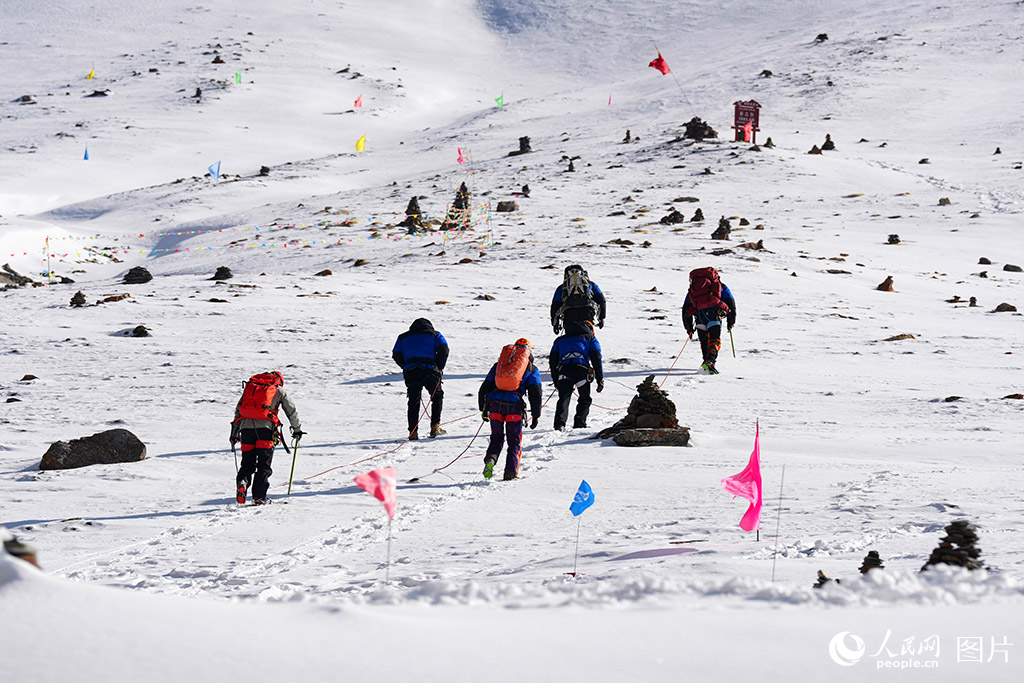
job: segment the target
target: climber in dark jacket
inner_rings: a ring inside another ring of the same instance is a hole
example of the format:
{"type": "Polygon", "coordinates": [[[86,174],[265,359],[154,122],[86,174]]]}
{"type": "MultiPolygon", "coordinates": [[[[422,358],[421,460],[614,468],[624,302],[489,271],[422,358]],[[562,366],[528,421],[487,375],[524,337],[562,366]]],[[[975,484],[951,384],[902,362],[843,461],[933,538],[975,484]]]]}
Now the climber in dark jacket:
{"type": "Polygon", "coordinates": [[[421,405],[421,393],[425,389],[431,393],[432,408],[430,438],[445,434],[440,425],[444,394],[442,386],[443,371],[449,355],[449,348],[446,340],[442,334],[434,329],[430,321],[422,317],[413,322],[409,330],[398,337],[393,348],[392,356],[394,360],[402,369],[408,395],[408,411],[409,439],[418,439],[418,424],[421,405]]]}
{"type": "MultiPolygon", "coordinates": [[[[529,428],[536,429],[542,408],[542,393],[541,376],[533,362],[532,351],[516,391],[498,389],[497,384],[498,363],[493,365],[478,390],[478,405],[484,420],[490,422],[491,436],[484,460],[484,478],[490,479],[500,454],[503,443],[507,441],[507,453],[503,477],[504,481],[514,479],[518,476],[520,466],[522,431],[527,408],[525,399],[529,399],[531,420],[529,428]]],[[[516,345],[532,348],[527,339],[518,339],[516,345]]]]}
{"type": "Polygon", "coordinates": [[[579,396],[572,428],[585,428],[591,404],[590,383],[596,378],[598,394],[603,391],[604,383],[601,346],[594,334],[593,324],[588,321],[578,323],[567,323],[566,334],[556,339],[549,355],[549,367],[551,376],[557,388],[559,396],[555,412],[554,430],[563,430],[567,424],[570,404],[574,390],[578,390],[579,396]]]}

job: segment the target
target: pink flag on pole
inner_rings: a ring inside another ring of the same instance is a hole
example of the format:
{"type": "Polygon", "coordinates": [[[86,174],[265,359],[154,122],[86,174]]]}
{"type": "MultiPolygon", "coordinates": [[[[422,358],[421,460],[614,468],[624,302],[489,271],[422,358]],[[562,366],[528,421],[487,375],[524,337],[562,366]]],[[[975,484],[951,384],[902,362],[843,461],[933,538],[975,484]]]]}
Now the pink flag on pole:
{"type": "Polygon", "coordinates": [[[357,108],[362,108],[362,96],[361,93],[355,100],[353,105],[357,108]]]}
{"type": "Polygon", "coordinates": [[[649,66],[658,70],[664,75],[670,74],[670,69],[666,62],[659,51],[656,59],[652,60],[649,64],[649,66]]]}
{"type": "Polygon", "coordinates": [[[744,134],[744,141],[749,142],[751,141],[753,125],[753,121],[749,121],[743,126],[744,134]]]}
{"type": "Polygon", "coordinates": [[[461,150],[461,148],[457,148],[458,150],[458,156],[457,161],[460,165],[464,163],[465,160],[463,154],[461,150]]]}
{"type": "Polygon", "coordinates": [[[394,467],[376,469],[367,473],[356,476],[354,480],[359,487],[381,501],[389,517],[393,519],[396,511],[397,502],[396,497],[396,476],[394,467]]]}
{"type": "Polygon", "coordinates": [[[738,525],[744,530],[749,531],[759,529],[762,504],[762,479],[760,469],[759,434],[759,425],[755,437],[754,448],[747,466],[741,473],[723,479],[721,483],[725,490],[750,501],[750,505],[738,525]]]}

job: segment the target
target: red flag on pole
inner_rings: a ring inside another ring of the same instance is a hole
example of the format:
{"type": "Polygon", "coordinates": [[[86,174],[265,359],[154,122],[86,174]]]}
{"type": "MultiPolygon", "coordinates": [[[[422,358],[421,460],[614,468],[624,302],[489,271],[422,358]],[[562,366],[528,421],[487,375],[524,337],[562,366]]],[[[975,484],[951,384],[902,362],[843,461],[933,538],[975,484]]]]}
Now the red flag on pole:
{"type": "Polygon", "coordinates": [[[361,94],[355,99],[354,103],[354,107],[357,108],[362,108],[362,96],[361,94]]]}
{"type": "Polygon", "coordinates": [[[659,51],[656,59],[652,60],[648,65],[660,71],[663,75],[667,75],[670,71],[669,67],[659,51]]]}
{"type": "Polygon", "coordinates": [[[396,495],[396,475],[393,467],[377,469],[367,473],[356,476],[354,480],[359,487],[372,495],[382,502],[389,518],[394,518],[397,504],[396,495]]]}
{"type": "Polygon", "coordinates": [[[760,470],[759,425],[756,432],[754,448],[747,466],[741,473],[723,479],[721,483],[725,490],[735,495],[747,499],[750,504],[739,525],[743,530],[748,531],[759,529],[762,504],[762,479],[760,470]]]}
{"type": "Polygon", "coordinates": [[[743,126],[744,136],[744,141],[747,142],[751,141],[753,126],[753,122],[749,121],[743,126]]]}

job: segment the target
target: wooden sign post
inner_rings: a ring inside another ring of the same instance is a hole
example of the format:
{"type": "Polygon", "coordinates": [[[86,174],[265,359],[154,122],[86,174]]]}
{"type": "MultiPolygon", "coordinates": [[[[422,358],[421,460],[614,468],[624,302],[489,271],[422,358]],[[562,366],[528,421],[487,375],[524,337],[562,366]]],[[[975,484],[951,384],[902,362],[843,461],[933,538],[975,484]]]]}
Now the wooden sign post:
{"type": "Polygon", "coordinates": [[[734,124],[732,127],[735,131],[735,141],[744,141],[756,144],[756,134],[759,130],[759,110],[761,105],[753,99],[748,101],[738,101],[734,102],[734,124]],[[750,123],[750,140],[745,140],[745,128],[750,123]]]}

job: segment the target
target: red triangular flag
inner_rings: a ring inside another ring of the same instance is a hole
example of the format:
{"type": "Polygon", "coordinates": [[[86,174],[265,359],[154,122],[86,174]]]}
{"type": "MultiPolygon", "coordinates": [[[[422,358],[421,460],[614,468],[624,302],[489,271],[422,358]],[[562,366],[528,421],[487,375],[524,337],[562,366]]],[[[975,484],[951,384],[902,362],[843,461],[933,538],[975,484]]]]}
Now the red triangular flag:
{"type": "Polygon", "coordinates": [[[355,483],[362,489],[375,497],[382,502],[389,517],[393,518],[396,511],[396,479],[394,467],[375,469],[369,473],[361,474],[354,478],[355,483]]]}
{"type": "Polygon", "coordinates": [[[648,65],[660,71],[663,75],[667,75],[670,71],[670,69],[659,51],[657,58],[653,60],[648,65]]]}
{"type": "Polygon", "coordinates": [[[356,99],[354,102],[354,106],[357,108],[361,108],[362,106],[362,95],[360,94],[356,99]]]}

